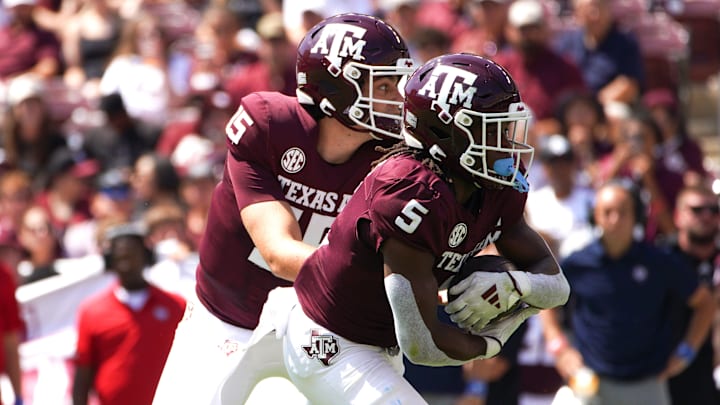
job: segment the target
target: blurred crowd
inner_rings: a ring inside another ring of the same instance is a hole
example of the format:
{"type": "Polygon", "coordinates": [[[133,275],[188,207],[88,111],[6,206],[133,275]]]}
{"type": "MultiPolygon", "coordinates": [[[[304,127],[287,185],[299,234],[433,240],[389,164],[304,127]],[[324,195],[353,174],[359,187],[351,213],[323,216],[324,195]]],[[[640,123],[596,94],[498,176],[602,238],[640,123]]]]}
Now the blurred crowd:
{"type": "MultiPolygon", "coordinates": [[[[404,36],[417,63],[448,52],[473,52],[493,59],[508,69],[535,118],[529,131],[537,156],[531,169],[527,217],[561,259],[584,247],[597,232],[590,220],[597,188],[611,179],[624,178],[636,187],[645,212],[637,237],[651,243],[672,244],[687,223],[677,220],[683,190],[710,190],[718,174],[688,126],[688,106],[682,89],[687,82],[706,83],[720,70],[720,3],[716,0],[285,0],[2,0],[0,18],[0,259],[18,286],[58,275],[57,260],[107,253],[106,231],[120,224],[143,222],[146,242],[154,254],[145,276],[153,285],[187,297],[194,287],[196,248],[203,233],[212,190],[222,176],[225,153],[225,126],[244,96],[255,91],[275,91],[295,95],[295,47],[307,30],[326,16],[350,10],[382,17],[404,36]]],[[[514,356],[460,368],[443,377],[427,377],[425,369],[408,370],[423,392],[483,404],[455,380],[490,382],[512,377],[514,392],[542,402],[555,393],[569,375],[555,371],[555,353],[546,348],[540,321],[532,318],[514,356]]],[[[716,194],[697,214],[712,226],[713,260],[701,281],[711,288],[720,282],[720,258],[717,247],[719,219],[716,194]]]]}

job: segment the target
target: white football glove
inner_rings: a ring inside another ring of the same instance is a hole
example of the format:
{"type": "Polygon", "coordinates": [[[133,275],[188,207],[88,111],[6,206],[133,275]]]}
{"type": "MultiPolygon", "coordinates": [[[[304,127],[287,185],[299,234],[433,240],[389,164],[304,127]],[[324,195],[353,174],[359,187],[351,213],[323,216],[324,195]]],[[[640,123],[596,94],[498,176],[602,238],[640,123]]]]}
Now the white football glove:
{"type": "Polygon", "coordinates": [[[448,290],[449,295],[458,296],[445,306],[445,310],[456,325],[471,332],[478,331],[499,315],[506,312],[520,300],[521,294],[516,289],[512,277],[506,272],[485,272],[477,271],[448,290]]]}
{"type": "Polygon", "coordinates": [[[495,345],[488,345],[488,352],[482,357],[487,358],[497,355],[502,347],[512,335],[522,324],[526,320],[530,317],[538,313],[540,309],[522,303],[520,307],[505,315],[483,328],[471,331],[475,335],[482,336],[487,340],[492,338],[498,341],[500,348],[495,345]]]}

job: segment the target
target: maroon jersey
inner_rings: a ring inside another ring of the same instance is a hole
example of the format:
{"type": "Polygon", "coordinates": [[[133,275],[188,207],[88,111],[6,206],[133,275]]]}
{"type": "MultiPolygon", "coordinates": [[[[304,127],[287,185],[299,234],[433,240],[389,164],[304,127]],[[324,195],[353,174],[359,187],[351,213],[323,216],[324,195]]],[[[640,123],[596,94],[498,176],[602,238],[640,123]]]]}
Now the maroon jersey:
{"type": "Polygon", "coordinates": [[[279,286],[288,286],[292,284],[274,276],[252,242],[241,221],[239,210],[254,203],[275,200],[284,200],[290,204],[301,228],[304,242],[315,245],[320,243],[335,218],[369,170],[371,163],[381,156],[374,149],[377,143],[368,141],[344,164],[329,164],[317,152],[318,130],[315,119],[306,112],[294,98],[277,93],[253,93],[244,98],[238,110],[228,123],[228,154],[223,180],[216,186],[208,216],[206,230],[199,248],[200,260],[197,275],[197,293],[200,300],[214,315],[226,322],[248,329],[255,329],[269,290],[279,286]],[[229,171],[233,171],[236,184],[231,181],[229,171]]]}
{"type": "Polygon", "coordinates": [[[420,162],[407,154],[389,159],[369,174],[333,224],[328,236],[328,243],[317,250],[304,264],[295,282],[295,288],[305,313],[318,324],[354,342],[385,347],[397,345],[391,309],[385,293],[382,255],[380,251],[383,242],[391,237],[420,250],[430,252],[435,256],[434,275],[440,285],[456,272],[464,258],[474,254],[500,238],[504,229],[516,223],[522,217],[526,196],[508,187],[501,190],[478,190],[469,209],[458,202],[448,184],[420,162]]]}

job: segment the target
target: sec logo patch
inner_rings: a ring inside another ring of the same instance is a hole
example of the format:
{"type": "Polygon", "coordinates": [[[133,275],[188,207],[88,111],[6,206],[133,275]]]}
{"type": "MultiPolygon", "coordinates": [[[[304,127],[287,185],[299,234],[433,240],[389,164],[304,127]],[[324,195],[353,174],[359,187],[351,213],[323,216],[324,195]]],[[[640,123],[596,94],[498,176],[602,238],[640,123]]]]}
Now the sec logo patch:
{"type": "Polygon", "coordinates": [[[467,235],[467,228],[466,224],[462,223],[457,223],[453,229],[449,237],[448,243],[451,248],[454,248],[460,245],[465,239],[467,235]]]}
{"type": "Polygon", "coordinates": [[[305,165],[306,161],[306,157],[303,151],[297,147],[293,147],[284,152],[281,158],[281,165],[284,170],[289,173],[296,173],[303,169],[305,165]]]}

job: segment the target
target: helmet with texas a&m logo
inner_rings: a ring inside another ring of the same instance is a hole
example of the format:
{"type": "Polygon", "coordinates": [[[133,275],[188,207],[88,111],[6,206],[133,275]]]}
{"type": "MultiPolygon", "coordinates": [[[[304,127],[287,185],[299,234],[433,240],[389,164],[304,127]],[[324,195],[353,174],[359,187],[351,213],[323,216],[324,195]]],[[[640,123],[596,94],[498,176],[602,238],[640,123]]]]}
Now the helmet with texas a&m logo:
{"type": "Polygon", "coordinates": [[[316,105],[324,114],[335,118],[349,128],[370,130],[376,137],[400,138],[402,102],[396,86],[402,76],[412,73],[413,67],[406,44],[396,31],[386,23],[372,16],[348,13],[329,17],[310,29],[299,45],[296,68],[298,86],[297,90],[298,100],[304,104],[316,105]]]}
{"type": "Polygon", "coordinates": [[[531,114],[521,101],[516,85],[505,69],[492,61],[475,55],[460,53],[440,56],[429,61],[419,68],[408,78],[403,90],[405,94],[403,135],[408,146],[425,150],[444,170],[473,182],[476,186],[495,187],[511,186],[522,192],[528,191],[525,168],[529,168],[534,154],[534,148],[527,144],[527,131],[531,114]]]}

